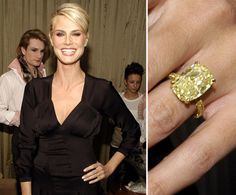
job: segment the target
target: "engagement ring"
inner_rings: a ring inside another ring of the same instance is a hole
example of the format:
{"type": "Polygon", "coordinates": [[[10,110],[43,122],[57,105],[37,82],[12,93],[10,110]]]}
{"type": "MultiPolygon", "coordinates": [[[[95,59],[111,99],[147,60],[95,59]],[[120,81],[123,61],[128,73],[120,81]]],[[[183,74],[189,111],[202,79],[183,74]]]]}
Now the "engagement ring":
{"type": "Polygon", "coordinates": [[[203,65],[198,62],[196,62],[190,66],[187,70],[180,74],[176,73],[172,73],[168,76],[171,81],[171,88],[174,93],[178,98],[181,101],[186,104],[192,103],[192,102],[196,103],[196,112],[194,116],[194,117],[198,118],[201,117],[204,111],[204,106],[203,102],[200,98],[210,89],[215,80],[212,73],[209,71],[207,67],[203,65]]]}

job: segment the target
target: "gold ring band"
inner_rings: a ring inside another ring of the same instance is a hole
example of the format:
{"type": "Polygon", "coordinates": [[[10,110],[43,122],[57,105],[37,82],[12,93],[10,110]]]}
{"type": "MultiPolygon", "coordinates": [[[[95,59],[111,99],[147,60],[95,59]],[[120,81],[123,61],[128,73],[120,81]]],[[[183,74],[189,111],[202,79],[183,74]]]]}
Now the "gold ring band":
{"type": "Polygon", "coordinates": [[[213,74],[210,72],[206,66],[199,63],[200,62],[196,62],[190,66],[187,70],[180,74],[176,73],[172,73],[168,76],[171,81],[171,89],[181,102],[188,104],[194,102],[196,103],[196,112],[194,116],[194,117],[198,118],[203,115],[204,110],[204,106],[203,102],[200,98],[209,90],[215,81],[213,74]]]}

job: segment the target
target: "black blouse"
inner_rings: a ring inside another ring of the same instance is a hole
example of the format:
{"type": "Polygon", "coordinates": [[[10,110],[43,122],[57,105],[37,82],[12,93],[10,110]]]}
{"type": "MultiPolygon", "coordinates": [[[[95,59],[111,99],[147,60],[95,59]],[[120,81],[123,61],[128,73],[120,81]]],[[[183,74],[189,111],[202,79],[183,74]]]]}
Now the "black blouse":
{"type": "Polygon", "coordinates": [[[30,181],[32,178],[32,173],[35,168],[53,176],[62,176],[67,177],[84,175],[83,169],[97,161],[93,149],[93,144],[94,136],[99,133],[103,114],[113,119],[117,126],[121,128],[123,140],[118,151],[126,155],[136,147],[139,141],[140,134],[140,130],[139,126],[111,83],[105,80],[86,75],[84,87],[81,100],[68,116],[62,124],[58,122],[51,97],[53,75],[47,77],[34,79],[26,85],[24,95],[21,112],[20,132],[19,133],[18,146],[20,153],[16,161],[16,173],[20,181],[30,181]]]}

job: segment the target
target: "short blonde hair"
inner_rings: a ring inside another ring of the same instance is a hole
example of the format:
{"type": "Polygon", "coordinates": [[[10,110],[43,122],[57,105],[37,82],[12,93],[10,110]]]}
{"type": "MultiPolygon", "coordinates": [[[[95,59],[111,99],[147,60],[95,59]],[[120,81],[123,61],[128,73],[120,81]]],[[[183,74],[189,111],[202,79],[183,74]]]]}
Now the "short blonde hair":
{"type": "Polygon", "coordinates": [[[86,11],[77,4],[75,3],[64,3],[60,6],[59,6],[52,18],[51,20],[50,29],[50,33],[52,33],[53,27],[53,23],[56,16],[64,16],[66,17],[73,22],[81,27],[83,32],[88,36],[89,18],[89,17],[86,11]]]}

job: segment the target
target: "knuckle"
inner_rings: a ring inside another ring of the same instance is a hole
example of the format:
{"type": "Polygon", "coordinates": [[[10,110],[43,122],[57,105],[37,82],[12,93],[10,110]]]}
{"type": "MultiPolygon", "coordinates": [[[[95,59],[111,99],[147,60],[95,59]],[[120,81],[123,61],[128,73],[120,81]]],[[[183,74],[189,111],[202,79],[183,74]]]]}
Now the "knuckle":
{"type": "Polygon", "coordinates": [[[169,104],[169,102],[174,102],[167,97],[159,97],[158,100],[151,101],[149,105],[149,128],[152,129],[156,129],[156,133],[158,137],[159,136],[164,137],[168,135],[175,129],[177,124],[177,119],[176,121],[177,115],[176,106],[173,106],[173,103],[169,104]]]}
{"type": "Polygon", "coordinates": [[[190,147],[187,154],[187,162],[192,164],[197,175],[199,177],[201,176],[211,168],[214,164],[214,154],[213,150],[205,145],[201,146],[199,144],[195,144],[195,145],[190,147]]]}

